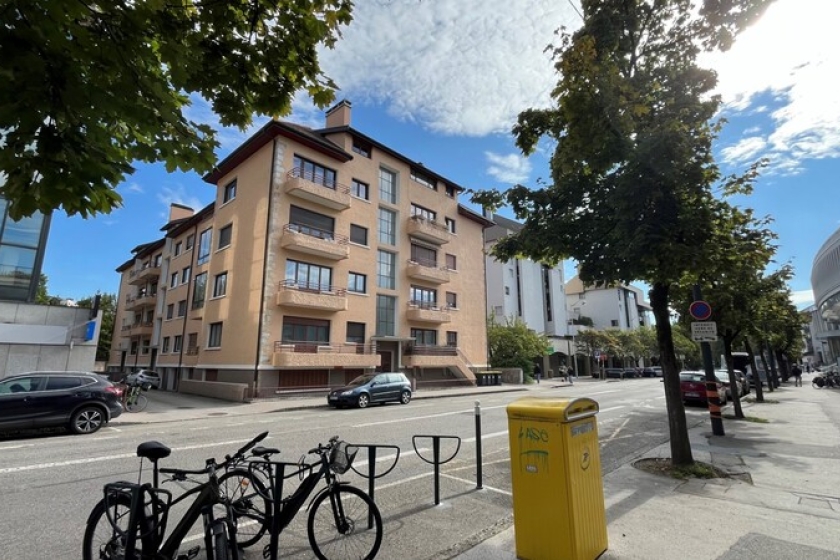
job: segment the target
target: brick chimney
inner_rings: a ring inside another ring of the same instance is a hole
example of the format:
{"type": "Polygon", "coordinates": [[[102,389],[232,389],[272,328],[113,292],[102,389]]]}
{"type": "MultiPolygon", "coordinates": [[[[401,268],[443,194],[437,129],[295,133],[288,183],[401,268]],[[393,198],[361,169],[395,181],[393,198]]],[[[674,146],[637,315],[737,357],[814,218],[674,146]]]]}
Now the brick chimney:
{"type": "Polygon", "coordinates": [[[351,109],[352,105],[350,101],[344,99],[340,101],[326,112],[326,127],[329,128],[344,126],[349,126],[351,122],[351,109]]]}
{"type": "Polygon", "coordinates": [[[192,208],[176,203],[170,203],[170,207],[169,220],[170,223],[174,221],[179,219],[188,218],[194,215],[194,211],[192,208]]]}

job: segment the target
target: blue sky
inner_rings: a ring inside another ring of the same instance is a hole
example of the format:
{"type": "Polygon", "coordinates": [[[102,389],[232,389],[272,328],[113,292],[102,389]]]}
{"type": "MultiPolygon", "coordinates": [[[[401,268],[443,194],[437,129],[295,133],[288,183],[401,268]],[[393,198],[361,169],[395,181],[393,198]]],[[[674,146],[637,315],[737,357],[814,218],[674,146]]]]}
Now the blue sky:
{"type": "MultiPolygon", "coordinates": [[[[357,2],[354,19],[335,48],[322,54],[323,69],[342,87],[338,95],[353,102],[352,126],[468,188],[504,188],[516,182],[531,186],[549,175],[545,152],[524,158],[515,147],[509,131],[520,110],[549,105],[549,92],[557,78],[545,49],[559,25],[576,28],[581,23],[571,3],[554,0],[519,0],[512,12],[509,0],[393,0],[386,2],[357,2]]],[[[833,87],[840,59],[833,26],[840,17],[840,3],[835,0],[776,0],[760,22],[743,34],[730,53],[708,56],[703,62],[717,70],[727,124],[717,144],[718,160],[725,173],[737,172],[761,156],[771,159],[753,195],[738,202],[774,219],[773,229],[779,234],[777,261],[794,265],[796,275],[790,284],[799,307],[813,300],[810,283],[811,264],[820,246],[840,225],[837,182],[840,175],[840,98],[833,87]]],[[[124,207],[112,213],[85,220],[55,211],[43,270],[49,279],[49,293],[64,298],[79,299],[100,292],[117,293],[120,280],[114,269],[130,257],[133,246],[160,238],[171,201],[199,209],[211,201],[215,192],[194,173],[167,173],[162,165],[141,165],[118,189],[124,198],[124,207]]],[[[289,120],[317,127],[323,126],[323,114],[300,96],[289,120]]],[[[224,157],[266,119],[258,118],[250,131],[222,130],[219,157],[224,157]]],[[[199,98],[188,112],[192,119],[215,124],[215,118],[199,98]]]]}

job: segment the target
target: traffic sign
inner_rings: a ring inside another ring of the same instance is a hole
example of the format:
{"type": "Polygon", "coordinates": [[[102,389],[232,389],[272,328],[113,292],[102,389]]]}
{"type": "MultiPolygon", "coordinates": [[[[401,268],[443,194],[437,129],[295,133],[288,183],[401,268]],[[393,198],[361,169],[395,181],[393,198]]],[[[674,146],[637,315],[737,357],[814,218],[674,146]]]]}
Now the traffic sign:
{"type": "Polygon", "coordinates": [[[691,337],[693,341],[700,342],[713,342],[718,340],[717,329],[716,323],[711,321],[696,321],[691,323],[691,337]]]}
{"type": "Polygon", "coordinates": [[[690,316],[699,321],[706,321],[711,317],[712,309],[710,305],[706,302],[701,300],[698,300],[691,303],[689,309],[690,316]]]}

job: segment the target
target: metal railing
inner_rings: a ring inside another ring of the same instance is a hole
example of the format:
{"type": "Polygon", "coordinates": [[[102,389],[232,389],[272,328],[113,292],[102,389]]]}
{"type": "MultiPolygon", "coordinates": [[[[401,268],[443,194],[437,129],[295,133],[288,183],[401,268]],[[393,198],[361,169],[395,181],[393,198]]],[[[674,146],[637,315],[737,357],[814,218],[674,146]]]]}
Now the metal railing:
{"type": "Polygon", "coordinates": [[[279,289],[295,290],[309,292],[326,295],[345,296],[347,291],[346,289],[335,286],[312,282],[308,283],[304,282],[300,282],[293,280],[285,280],[280,282],[279,283],[279,289]]]}
{"type": "Polygon", "coordinates": [[[446,311],[450,309],[449,305],[444,305],[440,306],[436,301],[432,302],[420,300],[410,300],[407,305],[411,308],[418,308],[427,310],[438,311],[446,311]]]}
{"type": "Polygon", "coordinates": [[[446,265],[439,266],[437,262],[433,260],[429,259],[418,259],[412,258],[407,260],[408,265],[419,265],[424,267],[446,271],[450,270],[446,265]]]}
{"type": "Polygon", "coordinates": [[[301,178],[315,185],[349,195],[350,190],[349,186],[344,185],[328,178],[321,174],[309,173],[300,168],[294,168],[287,173],[287,178],[301,178]]]}
{"type": "Polygon", "coordinates": [[[410,218],[411,220],[422,223],[439,230],[443,232],[450,233],[448,228],[446,225],[422,215],[412,215],[410,218]]]}
{"type": "Polygon", "coordinates": [[[284,226],[284,231],[299,233],[319,239],[343,245],[348,244],[349,240],[348,236],[341,235],[331,231],[324,230],[314,227],[302,224],[293,224],[291,223],[284,226]]]}
{"type": "Polygon", "coordinates": [[[275,341],[274,346],[274,352],[310,353],[323,352],[346,354],[375,354],[374,345],[349,343],[339,344],[332,344],[327,342],[309,341],[275,341]]]}

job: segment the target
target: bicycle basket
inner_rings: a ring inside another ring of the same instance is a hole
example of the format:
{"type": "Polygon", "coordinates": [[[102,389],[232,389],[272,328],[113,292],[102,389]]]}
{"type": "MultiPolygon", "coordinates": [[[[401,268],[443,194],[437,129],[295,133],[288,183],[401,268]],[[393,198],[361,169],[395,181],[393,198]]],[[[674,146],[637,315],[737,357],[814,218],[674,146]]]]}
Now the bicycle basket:
{"type": "Polygon", "coordinates": [[[335,472],[339,474],[345,474],[349,469],[359,449],[348,444],[344,441],[340,441],[335,443],[331,451],[330,460],[330,468],[335,472]]]}

